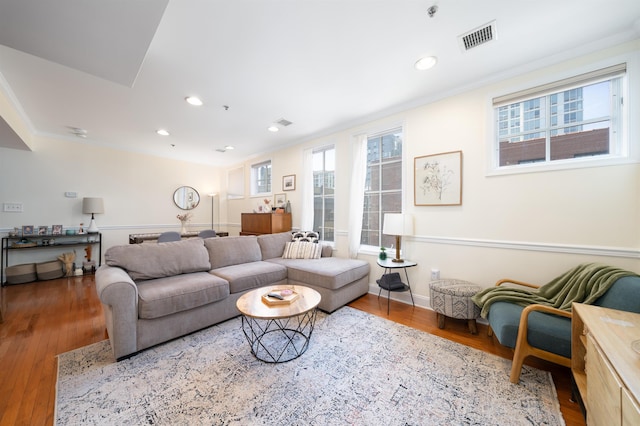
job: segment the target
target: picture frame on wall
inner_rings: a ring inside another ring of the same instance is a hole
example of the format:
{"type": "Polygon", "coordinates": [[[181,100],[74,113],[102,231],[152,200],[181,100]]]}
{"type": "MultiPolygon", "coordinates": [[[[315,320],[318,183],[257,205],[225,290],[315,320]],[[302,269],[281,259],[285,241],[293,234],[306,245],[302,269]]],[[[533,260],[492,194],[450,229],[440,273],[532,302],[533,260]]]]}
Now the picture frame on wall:
{"type": "Polygon", "coordinates": [[[52,225],[52,235],[60,235],[62,234],[63,226],[61,225],[52,225]]]}
{"type": "Polygon", "coordinates": [[[34,226],[32,225],[24,225],[26,226],[22,226],[22,234],[23,236],[28,235],[34,235],[34,226]]]}
{"type": "Polygon", "coordinates": [[[419,206],[453,206],[462,204],[462,151],[454,151],[437,154],[415,157],[414,162],[414,205],[419,206]]]}
{"type": "Polygon", "coordinates": [[[283,191],[292,191],[296,189],[296,175],[294,174],[292,175],[283,176],[283,182],[282,187],[283,185],[283,191]]]}
{"type": "Polygon", "coordinates": [[[277,207],[282,208],[285,206],[286,202],[287,199],[286,194],[282,193],[280,194],[275,194],[274,197],[274,206],[277,207]]]}

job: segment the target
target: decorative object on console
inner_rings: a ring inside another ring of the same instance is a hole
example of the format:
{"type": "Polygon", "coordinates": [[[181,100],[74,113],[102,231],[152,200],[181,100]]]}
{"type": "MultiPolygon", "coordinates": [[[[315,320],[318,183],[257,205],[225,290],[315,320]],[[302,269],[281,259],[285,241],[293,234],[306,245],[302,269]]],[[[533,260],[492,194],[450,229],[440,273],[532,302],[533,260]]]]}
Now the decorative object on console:
{"type": "Polygon", "coordinates": [[[48,227],[46,226],[39,226],[38,229],[38,235],[47,235],[48,229],[48,227]]]}
{"type": "Polygon", "coordinates": [[[406,235],[413,235],[413,216],[409,214],[395,213],[387,213],[384,215],[383,234],[388,235],[394,235],[396,238],[396,257],[391,261],[399,263],[405,261],[400,258],[401,244],[401,236],[406,235]]]}
{"type": "Polygon", "coordinates": [[[63,226],[61,225],[52,225],[52,235],[62,235],[63,226]]]}
{"type": "Polygon", "coordinates": [[[188,232],[187,228],[186,226],[189,220],[191,219],[192,215],[191,213],[186,213],[181,215],[179,213],[176,217],[180,220],[181,224],[181,234],[188,232]]]}
{"type": "Polygon", "coordinates": [[[461,205],[462,201],[462,151],[454,151],[452,152],[416,157],[414,160],[414,205],[419,206],[442,206],[461,205]]]}
{"type": "Polygon", "coordinates": [[[286,194],[282,193],[280,194],[275,194],[274,199],[274,205],[279,208],[284,208],[286,204],[287,198],[286,199],[286,194]]]}
{"type": "Polygon", "coordinates": [[[25,225],[27,226],[22,226],[22,235],[33,235],[34,233],[34,226],[32,225],[25,225]]]}
{"type": "Polygon", "coordinates": [[[98,233],[99,231],[94,218],[94,214],[104,214],[104,204],[102,198],[94,197],[84,197],[83,200],[83,214],[91,214],[91,219],[89,227],[87,230],[88,233],[98,233]]]}

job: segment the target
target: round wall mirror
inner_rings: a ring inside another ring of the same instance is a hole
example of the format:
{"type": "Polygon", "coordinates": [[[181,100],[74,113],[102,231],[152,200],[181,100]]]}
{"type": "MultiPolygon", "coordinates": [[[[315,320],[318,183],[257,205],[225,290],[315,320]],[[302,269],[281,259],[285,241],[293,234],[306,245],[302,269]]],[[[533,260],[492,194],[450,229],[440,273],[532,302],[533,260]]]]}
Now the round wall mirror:
{"type": "Polygon", "coordinates": [[[178,208],[185,210],[189,210],[193,209],[198,206],[200,199],[199,193],[193,188],[188,186],[182,186],[174,191],[173,198],[175,203],[178,208]]]}

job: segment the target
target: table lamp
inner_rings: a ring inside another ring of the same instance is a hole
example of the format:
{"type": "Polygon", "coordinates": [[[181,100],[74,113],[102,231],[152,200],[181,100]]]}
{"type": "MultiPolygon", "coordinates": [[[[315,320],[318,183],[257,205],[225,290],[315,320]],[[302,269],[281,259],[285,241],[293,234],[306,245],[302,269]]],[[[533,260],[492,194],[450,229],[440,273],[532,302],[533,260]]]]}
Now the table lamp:
{"type": "Polygon", "coordinates": [[[400,263],[405,261],[400,258],[401,242],[401,235],[413,235],[413,216],[409,214],[395,213],[385,213],[384,217],[383,234],[388,235],[394,235],[396,238],[396,255],[392,262],[400,263]]]}
{"type": "Polygon", "coordinates": [[[90,197],[84,197],[83,200],[83,214],[91,214],[91,219],[89,227],[87,230],[88,233],[98,233],[98,228],[95,222],[94,214],[104,214],[104,206],[102,198],[90,197]]]}

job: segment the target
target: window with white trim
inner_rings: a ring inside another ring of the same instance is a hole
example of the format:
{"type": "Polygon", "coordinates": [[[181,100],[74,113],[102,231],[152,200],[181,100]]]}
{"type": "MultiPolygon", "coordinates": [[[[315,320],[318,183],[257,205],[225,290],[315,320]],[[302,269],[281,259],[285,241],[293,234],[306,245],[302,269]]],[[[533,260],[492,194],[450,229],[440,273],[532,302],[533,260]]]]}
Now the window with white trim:
{"type": "Polygon", "coordinates": [[[607,68],[493,99],[495,132],[494,159],[494,169],[503,169],[527,167],[534,163],[540,165],[577,162],[589,157],[618,157],[626,155],[623,148],[623,91],[626,63],[607,68]]]}
{"type": "Polygon", "coordinates": [[[335,241],[334,209],[335,191],[335,148],[333,145],[314,150],[312,154],[313,174],[314,210],[314,218],[313,229],[320,233],[320,239],[324,241],[335,241]]]}
{"type": "Polygon", "coordinates": [[[271,193],[272,184],[271,171],[271,161],[269,160],[251,166],[251,196],[257,196],[271,193]]]}
{"type": "Polygon", "coordinates": [[[361,240],[362,245],[381,247],[391,247],[395,241],[395,237],[382,234],[384,213],[402,213],[403,163],[403,157],[402,153],[403,141],[402,129],[398,128],[380,134],[369,136],[367,140],[367,160],[361,240]]]}

